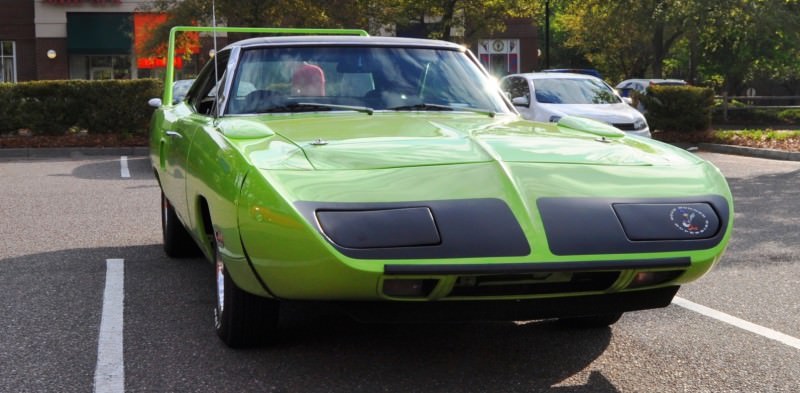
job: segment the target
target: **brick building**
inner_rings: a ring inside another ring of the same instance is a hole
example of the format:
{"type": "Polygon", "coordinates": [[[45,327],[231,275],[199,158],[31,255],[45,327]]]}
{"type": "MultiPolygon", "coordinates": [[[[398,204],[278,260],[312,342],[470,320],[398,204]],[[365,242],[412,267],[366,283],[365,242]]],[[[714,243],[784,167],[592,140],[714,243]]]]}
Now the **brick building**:
{"type": "MultiPolygon", "coordinates": [[[[164,60],[137,55],[137,46],[148,37],[147,33],[155,24],[163,21],[163,15],[141,12],[148,0],[4,0],[0,14],[0,81],[10,82],[51,79],[134,79],[140,77],[160,76],[164,66],[164,60]]],[[[195,73],[198,65],[185,62],[180,59],[178,75],[195,73]]]]}
{"type": "Polygon", "coordinates": [[[471,48],[484,66],[489,72],[498,77],[514,73],[529,72],[539,68],[539,53],[537,29],[532,20],[527,18],[515,18],[506,21],[506,31],[479,39],[471,48]]]}
{"type": "MultiPolygon", "coordinates": [[[[164,71],[165,59],[144,56],[139,48],[154,25],[163,22],[165,15],[142,12],[149,0],[3,0],[0,4],[0,82],[11,82],[52,79],[133,79],[143,77],[160,77],[164,71]]],[[[504,33],[478,39],[470,47],[488,70],[498,77],[511,73],[530,71],[538,67],[538,40],[535,27],[530,19],[513,19],[508,21],[508,28],[504,33]]],[[[190,56],[176,57],[176,79],[193,77],[209,54],[197,45],[190,56]]],[[[198,38],[210,48],[207,38],[198,38]]],[[[412,31],[401,35],[415,36],[412,31]]]]}

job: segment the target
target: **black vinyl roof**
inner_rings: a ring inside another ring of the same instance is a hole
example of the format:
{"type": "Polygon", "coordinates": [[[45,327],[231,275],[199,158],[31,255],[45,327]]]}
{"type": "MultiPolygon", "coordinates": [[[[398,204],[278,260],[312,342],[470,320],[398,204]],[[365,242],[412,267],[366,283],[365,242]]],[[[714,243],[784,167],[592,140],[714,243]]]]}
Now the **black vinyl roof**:
{"type": "Polygon", "coordinates": [[[276,36],[252,38],[238,41],[228,45],[225,49],[236,47],[285,46],[315,46],[319,45],[350,46],[382,46],[403,47],[434,48],[452,50],[463,50],[464,46],[450,42],[437,40],[410,38],[377,36],[353,36],[331,35],[304,35],[302,36],[276,36]]]}

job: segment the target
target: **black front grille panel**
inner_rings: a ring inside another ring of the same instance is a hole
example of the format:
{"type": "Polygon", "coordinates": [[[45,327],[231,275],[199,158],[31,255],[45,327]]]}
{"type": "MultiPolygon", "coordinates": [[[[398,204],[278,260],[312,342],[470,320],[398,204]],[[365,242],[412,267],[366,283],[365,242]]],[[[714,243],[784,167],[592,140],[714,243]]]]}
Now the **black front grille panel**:
{"type": "Polygon", "coordinates": [[[562,274],[555,273],[551,274],[512,274],[465,276],[460,276],[448,297],[480,297],[503,296],[540,295],[549,294],[591,292],[606,290],[616,282],[620,275],[621,271],[601,271],[597,272],[578,272],[562,274]]]}

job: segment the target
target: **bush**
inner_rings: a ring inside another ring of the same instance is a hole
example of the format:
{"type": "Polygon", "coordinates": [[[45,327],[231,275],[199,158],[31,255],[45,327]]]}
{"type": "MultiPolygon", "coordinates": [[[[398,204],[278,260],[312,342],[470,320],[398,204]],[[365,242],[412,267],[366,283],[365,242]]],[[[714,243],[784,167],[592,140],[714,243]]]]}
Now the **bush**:
{"type": "Polygon", "coordinates": [[[777,117],[784,122],[788,124],[800,124],[800,109],[787,109],[780,111],[777,115],[777,117]]]}
{"type": "Polygon", "coordinates": [[[648,87],[647,94],[639,97],[647,110],[646,117],[651,129],[665,131],[691,132],[708,130],[711,123],[711,111],[714,104],[714,95],[712,89],[689,86],[667,86],[653,85],[648,87]]]}
{"type": "Polygon", "coordinates": [[[162,96],[162,82],[154,79],[134,80],[86,81],[85,80],[24,82],[15,84],[0,84],[0,132],[5,132],[28,129],[39,135],[58,135],[75,128],[86,129],[93,133],[142,133],[146,132],[153,109],[147,105],[148,99],[162,96]]]}
{"type": "Polygon", "coordinates": [[[724,112],[722,99],[716,99],[715,105],[713,109],[712,120],[714,124],[758,125],[773,124],[777,124],[782,122],[778,119],[778,110],[770,108],[748,108],[748,104],[735,99],[728,102],[727,121],[726,121],[724,112]]]}

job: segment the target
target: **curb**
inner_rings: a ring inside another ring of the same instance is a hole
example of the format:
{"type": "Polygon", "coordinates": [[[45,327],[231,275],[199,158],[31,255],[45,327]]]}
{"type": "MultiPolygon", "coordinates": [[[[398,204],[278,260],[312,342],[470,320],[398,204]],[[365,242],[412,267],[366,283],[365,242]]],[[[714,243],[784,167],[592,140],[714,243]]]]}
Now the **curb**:
{"type": "Polygon", "coordinates": [[[741,146],[717,144],[701,143],[697,145],[700,150],[711,152],[727,154],[738,155],[776,160],[795,161],[800,161],[800,152],[794,152],[770,149],[756,148],[741,146]]]}
{"type": "Polygon", "coordinates": [[[90,148],[76,147],[74,148],[7,148],[0,149],[0,158],[32,159],[37,158],[69,158],[78,159],[87,156],[147,156],[149,153],[149,147],[128,147],[100,148],[90,148]]]}

